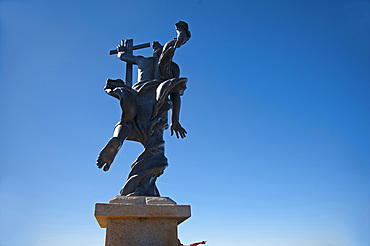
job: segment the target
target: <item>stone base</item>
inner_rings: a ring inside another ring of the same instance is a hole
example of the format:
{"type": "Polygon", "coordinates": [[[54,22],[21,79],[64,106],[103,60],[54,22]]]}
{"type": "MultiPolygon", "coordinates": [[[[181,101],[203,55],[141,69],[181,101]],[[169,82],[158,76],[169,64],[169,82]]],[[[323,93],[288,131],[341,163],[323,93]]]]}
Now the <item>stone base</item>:
{"type": "Polygon", "coordinates": [[[177,246],[177,225],[181,223],[191,216],[190,211],[190,205],[177,205],[174,201],[169,198],[159,197],[153,197],[135,196],[131,197],[117,196],[108,203],[97,203],[95,206],[95,216],[99,224],[103,228],[107,228],[105,246],[177,246]]]}

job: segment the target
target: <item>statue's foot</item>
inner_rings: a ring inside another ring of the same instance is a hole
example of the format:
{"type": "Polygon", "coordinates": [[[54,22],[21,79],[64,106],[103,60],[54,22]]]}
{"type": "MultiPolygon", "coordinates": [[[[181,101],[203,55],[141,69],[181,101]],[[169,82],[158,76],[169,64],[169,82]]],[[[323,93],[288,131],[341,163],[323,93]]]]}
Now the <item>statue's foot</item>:
{"type": "Polygon", "coordinates": [[[99,155],[97,160],[97,164],[98,168],[103,168],[104,171],[108,171],[119,149],[121,144],[118,138],[114,137],[112,138],[111,138],[107,144],[101,151],[99,155]]]}

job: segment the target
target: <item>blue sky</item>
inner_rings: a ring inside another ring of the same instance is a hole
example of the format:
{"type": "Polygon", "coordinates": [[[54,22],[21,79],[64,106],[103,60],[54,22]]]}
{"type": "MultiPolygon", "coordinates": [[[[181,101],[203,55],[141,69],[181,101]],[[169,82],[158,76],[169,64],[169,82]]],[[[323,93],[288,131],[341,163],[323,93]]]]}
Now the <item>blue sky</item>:
{"type": "MultiPolygon", "coordinates": [[[[96,156],[110,137],[121,113],[118,102],[103,92],[106,78],[124,78],[124,63],[107,53],[123,39],[132,38],[136,44],[157,40],[163,44],[176,36],[174,25],[179,19],[188,22],[192,36],[188,43],[176,51],[174,59],[180,66],[181,75],[188,78],[188,88],[182,100],[180,122],[188,132],[187,139],[179,140],[165,133],[166,149],[169,166],[157,182],[161,195],[170,197],[179,204],[191,204],[192,217],[179,226],[179,237],[185,244],[206,239],[210,246],[233,245],[276,246],[367,246],[370,242],[370,115],[370,2],[365,0],[277,1],[225,1],[191,0],[127,1],[123,0],[91,1],[1,0],[0,5],[0,111],[1,115],[0,228],[0,245],[25,246],[104,245],[105,230],[99,227],[93,215],[95,203],[108,201],[118,194],[125,181],[131,164],[143,149],[138,143],[125,142],[108,174],[95,167],[96,156]]],[[[151,55],[151,48],[134,53],[146,56],[151,55]]]]}

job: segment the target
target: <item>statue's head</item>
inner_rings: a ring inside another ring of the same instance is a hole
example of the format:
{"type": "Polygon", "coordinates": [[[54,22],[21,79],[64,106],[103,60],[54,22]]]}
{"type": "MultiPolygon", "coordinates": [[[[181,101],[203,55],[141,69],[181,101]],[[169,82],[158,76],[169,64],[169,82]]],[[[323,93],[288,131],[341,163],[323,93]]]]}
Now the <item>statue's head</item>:
{"type": "Polygon", "coordinates": [[[190,34],[189,28],[187,23],[183,21],[180,21],[175,24],[177,33],[178,33],[177,40],[178,40],[177,44],[177,48],[182,47],[180,46],[184,44],[190,39],[191,35],[191,32],[190,34]]]}
{"type": "Polygon", "coordinates": [[[153,56],[155,57],[159,57],[161,55],[163,47],[158,41],[153,41],[152,45],[153,51],[153,56]]]}
{"type": "Polygon", "coordinates": [[[110,79],[108,78],[106,83],[106,87],[105,85],[104,90],[110,89],[111,90],[112,90],[118,87],[123,87],[125,86],[125,82],[124,84],[123,80],[119,79],[110,79]]]}

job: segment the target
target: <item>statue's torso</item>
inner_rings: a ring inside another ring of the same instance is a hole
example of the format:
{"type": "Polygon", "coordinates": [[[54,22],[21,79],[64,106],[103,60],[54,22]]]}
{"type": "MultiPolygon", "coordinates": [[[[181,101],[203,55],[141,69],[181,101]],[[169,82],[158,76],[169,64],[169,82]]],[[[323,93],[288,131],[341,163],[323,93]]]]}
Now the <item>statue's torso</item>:
{"type": "Polygon", "coordinates": [[[158,58],[156,57],[146,57],[142,59],[141,59],[139,63],[138,64],[138,82],[148,81],[149,80],[157,79],[159,78],[158,71],[158,58]]]}

